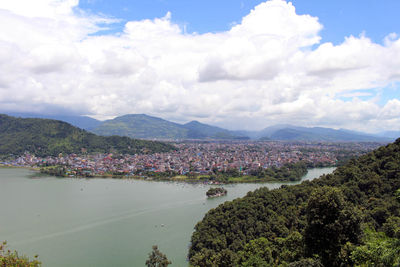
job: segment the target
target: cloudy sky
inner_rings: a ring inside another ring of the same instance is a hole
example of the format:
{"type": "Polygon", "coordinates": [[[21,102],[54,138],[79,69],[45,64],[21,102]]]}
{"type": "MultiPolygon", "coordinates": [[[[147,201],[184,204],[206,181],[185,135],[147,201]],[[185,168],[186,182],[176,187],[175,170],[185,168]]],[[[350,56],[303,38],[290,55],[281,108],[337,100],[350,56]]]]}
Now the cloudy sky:
{"type": "Polygon", "coordinates": [[[107,0],[1,0],[0,5],[0,112],[31,112],[49,114],[63,114],[88,115],[101,119],[132,113],[145,113],[178,122],[195,120],[232,129],[260,129],[273,124],[288,123],[305,126],[317,126],[352,129],[373,132],[385,130],[400,130],[400,23],[398,19],[399,0],[335,1],[299,0],[288,2],[281,0],[260,1],[250,0],[219,0],[185,1],[177,0],[115,1],[107,0]]]}

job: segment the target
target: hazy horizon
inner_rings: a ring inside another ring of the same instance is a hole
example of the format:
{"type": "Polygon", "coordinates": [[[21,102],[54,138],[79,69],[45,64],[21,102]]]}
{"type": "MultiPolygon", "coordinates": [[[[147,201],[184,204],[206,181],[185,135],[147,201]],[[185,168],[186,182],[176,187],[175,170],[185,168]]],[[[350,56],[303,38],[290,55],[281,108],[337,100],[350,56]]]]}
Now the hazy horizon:
{"type": "MultiPolygon", "coordinates": [[[[263,130],[269,127],[279,126],[298,127],[314,128],[315,127],[327,128],[337,130],[341,130],[358,132],[367,134],[378,135],[384,132],[398,132],[397,130],[387,131],[379,131],[373,132],[363,131],[359,131],[352,129],[341,128],[325,127],[317,125],[303,125],[284,123],[285,122],[268,125],[261,125],[257,128],[248,129],[244,128],[235,128],[225,127],[224,125],[220,125],[212,123],[206,123],[199,120],[183,121],[176,121],[165,118],[147,114],[139,113],[141,114],[125,114],[121,116],[131,115],[143,115],[157,118],[165,120],[170,122],[179,124],[183,125],[192,122],[197,122],[208,125],[218,127],[232,131],[258,132],[263,130]]],[[[87,117],[98,121],[103,122],[114,119],[120,116],[113,116],[108,118],[100,119],[86,115],[62,114],[54,114],[28,113],[8,112],[4,113],[11,116],[34,117],[48,117],[52,118],[73,117],[75,116],[80,117],[87,117]]]]}

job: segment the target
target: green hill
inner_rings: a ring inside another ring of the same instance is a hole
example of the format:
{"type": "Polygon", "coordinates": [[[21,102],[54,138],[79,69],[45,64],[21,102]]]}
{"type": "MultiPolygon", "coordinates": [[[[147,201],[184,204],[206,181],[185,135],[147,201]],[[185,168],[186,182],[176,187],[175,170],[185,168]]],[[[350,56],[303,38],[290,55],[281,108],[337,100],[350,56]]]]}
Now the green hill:
{"type": "Polygon", "coordinates": [[[246,138],[228,130],[193,121],[183,125],[171,122],[163,119],[142,114],[131,114],[118,117],[104,122],[100,125],[91,131],[97,134],[106,136],[113,135],[126,136],[134,138],[151,139],[239,139],[246,138]]]}
{"type": "Polygon", "coordinates": [[[400,262],[400,138],[394,143],[387,145],[359,158],[351,161],[331,174],[294,186],[283,186],[279,189],[271,190],[264,188],[248,193],[245,197],[225,203],[207,213],[201,222],[196,225],[192,236],[189,257],[192,266],[398,266],[400,262]]]}
{"type": "Polygon", "coordinates": [[[94,128],[100,125],[102,122],[98,120],[91,118],[87,116],[72,115],[66,114],[62,115],[50,114],[26,113],[10,112],[12,113],[10,113],[5,114],[7,115],[15,117],[26,118],[36,118],[47,119],[58,120],[66,122],[74,126],[82,129],[89,130],[94,128]]]}
{"type": "Polygon", "coordinates": [[[142,114],[132,114],[118,117],[104,122],[99,126],[92,130],[96,134],[107,136],[112,135],[126,136],[134,138],[153,139],[181,139],[186,137],[188,130],[183,128],[181,125],[158,118],[142,114]]]}
{"type": "Polygon", "coordinates": [[[144,151],[155,152],[169,151],[175,148],[165,143],[131,139],[127,137],[113,136],[105,137],[96,135],[75,127],[67,123],[61,121],[46,119],[18,118],[12,117],[5,115],[0,115],[0,155],[22,155],[26,150],[38,156],[58,155],[60,153],[80,153],[84,149],[88,152],[115,152],[127,154],[131,154],[140,153],[144,151]]]}

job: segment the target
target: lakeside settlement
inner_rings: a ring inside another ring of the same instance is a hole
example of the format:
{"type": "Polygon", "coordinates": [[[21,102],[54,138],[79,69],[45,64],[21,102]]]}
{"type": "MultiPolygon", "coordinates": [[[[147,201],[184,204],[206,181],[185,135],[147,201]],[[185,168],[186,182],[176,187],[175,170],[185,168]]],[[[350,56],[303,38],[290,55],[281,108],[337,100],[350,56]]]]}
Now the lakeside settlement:
{"type": "Polygon", "coordinates": [[[379,143],[336,143],[320,142],[316,143],[308,142],[262,142],[238,141],[236,142],[186,142],[173,144],[177,149],[171,152],[164,153],[125,155],[111,153],[107,154],[73,154],[65,155],[61,154],[57,157],[38,157],[27,152],[23,155],[0,162],[4,166],[41,168],[43,172],[54,175],[69,177],[107,177],[122,178],[127,177],[131,178],[184,181],[189,179],[194,182],[196,178],[208,178],[207,181],[222,182],[255,182],[261,180],[257,178],[269,177],[269,182],[278,176],[286,176],[287,179],[277,179],[292,181],[304,174],[304,170],[290,172],[294,165],[300,162],[304,163],[306,167],[317,167],[336,166],[347,159],[361,155],[379,146],[379,143]],[[235,180],[217,179],[222,176],[227,177],[243,177],[235,180]]]}

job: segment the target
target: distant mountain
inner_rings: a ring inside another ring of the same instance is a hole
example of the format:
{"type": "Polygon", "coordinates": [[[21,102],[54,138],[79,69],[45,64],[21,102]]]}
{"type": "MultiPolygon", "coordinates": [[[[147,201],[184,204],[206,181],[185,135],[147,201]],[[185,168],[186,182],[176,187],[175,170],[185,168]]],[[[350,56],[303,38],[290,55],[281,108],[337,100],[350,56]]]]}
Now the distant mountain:
{"type": "Polygon", "coordinates": [[[113,152],[117,152],[127,154],[133,154],[145,151],[152,152],[165,152],[175,149],[174,147],[165,143],[132,139],[127,137],[114,136],[104,137],[93,134],[64,122],[58,120],[27,118],[17,118],[0,114],[0,155],[22,155],[26,150],[38,156],[58,155],[60,153],[80,153],[84,150],[88,152],[102,152],[106,153],[113,152]]]}
{"type": "Polygon", "coordinates": [[[163,119],[142,114],[131,114],[118,117],[111,120],[104,121],[102,124],[92,130],[94,133],[105,136],[114,135],[126,136],[134,138],[151,139],[234,139],[247,138],[228,130],[194,121],[188,123],[184,125],[168,121],[163,119]]]}
{"type": "Polygon", "coordinates": [[[241,130],[236,130],[234,131],[233,132],[233,133],[240,136],[244,136],[249,138],[250,139],[254,139],[252,140],[258,139],[262,136],[259,135],[259,131],[255,131],[241,130]]]}
{"type": "Polygon", "coordinates": [[[295,127],[297,127],[287,124],[278,124],[276,125],[270,126],[261,130],[257,131],[248,131],[244,130],[234,131],[238,134],[242,135],[247,136],[252,139],[257,140],[271,140],[270,136],[275,132],[284,128],[295,127]]]}
{"type": "Polygon", "coordinates": [[[94,128],[100,125],[102,122],[98,120],[91,118],[87,116],[67,115],[51,115],[47,114],[25,113],[17,113],[13,112],[11,113],[7,113],[7,115],[16,117],[25,118],[35,118],[50,119],[63,121],[82,129],[89,130],[94,128]]]}
{"type": "Polygon", "coordinates": [[[391,142],[400,136],[400,131],[389,131],[380,133],[375,135],[344,129],[335,130],[335,129],[319,127],[303,127],[286,124],[281,124],[270,126],[260,131],[232,131],[218,127],[209,125],[194,121],[184,124],[180,124],[172,122],[159,118],[142,114],[131,114],[118,117],[111,120],[99,121],[86,116],[60,115],[51,115],[24,113],[9,113],[14,116],[26,118],[43,118],[61,120],[69,123],[75,126],[92,132],[99,135],[108,136],[114,135],[131,137],[132,138],[165,140],[168,139],[174,140],[179,139],[199,139],[203,140],[207,139],[220,140],[244,140],[248,139],[259,140],[306,141],[326,141],[337,142],[341,141],[372,142],[391,142]]]}
{"type": "Polygon", "coordinates": [[[187,137],[190,139],[200,139],[204,138],[219,139],[249,139],[249,137],[239,134],[238,133],[221,128],[215,126],[211,126],[206,124],[201,123],[197,121],[192,121],[183,125],[184,128],[188,129],[187,137]]]}
{"type": "Polygon", "coordinates": [[[187,137],[188,129],[185,129],[182,125],[168,121],[163,119],[142,114],[131,114],[114,118],[114,119],[105,121],[91,131],[97,134],[106,136],[113,135],[126,136],[134,138],[151,139],[183,139],[187,137]]]}
{"type": "Polygon", "coordinates": [[[287,124],[276,124],[278,125],[273,125],[263,129],[263,130],[257,132],[257,138],[261,138],[265,139],[266,137],[270,139],[273,134],[278,131],[287,128],[297,128],[297,126],[295,126],[287,124]]]}
{"type": "Polygon", "coordinates": [[[295,141],[330,141],[332,142],[345,141],[368,142],[366,141],[381,142],[388,142],[393,139],[366,134],[359,132],[352,131],[340,129],[341,130],[330,129],[332,128],[314,127],[310,128],[306,127],[302,127],[289,125],[276,125],[267,128],[261,131],[262,139],[267,138],[272,140],[295,141]]]}

